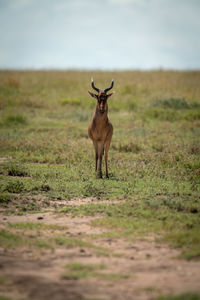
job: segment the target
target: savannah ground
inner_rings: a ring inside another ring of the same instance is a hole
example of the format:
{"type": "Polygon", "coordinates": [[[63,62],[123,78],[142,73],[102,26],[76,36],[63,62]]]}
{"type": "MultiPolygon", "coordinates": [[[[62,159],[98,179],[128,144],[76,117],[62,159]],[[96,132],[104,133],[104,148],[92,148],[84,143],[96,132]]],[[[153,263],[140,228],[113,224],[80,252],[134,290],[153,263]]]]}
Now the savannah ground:
{"type": "Polygon", "coordinates": [[[0,76],[0,237],[0,299],[59,299],[105,300],[154,299],[200,299],[200,119],[200,72],[179,72],[163,71],[141,72],[95,72],[55,71],[27,72],[1,71],[0,76]],[[109,86],[111,79],[115,79],[115,93],[109,100],[109,117],[114,127],[114,133],[109,154],[110,179],[96,179],[94,172],[94,153],[92,142],[88,139],[87,128],[95,107],[95,100],[88,95],[91,77],[94,77],[96,85],[101,88],[109,86]]]}

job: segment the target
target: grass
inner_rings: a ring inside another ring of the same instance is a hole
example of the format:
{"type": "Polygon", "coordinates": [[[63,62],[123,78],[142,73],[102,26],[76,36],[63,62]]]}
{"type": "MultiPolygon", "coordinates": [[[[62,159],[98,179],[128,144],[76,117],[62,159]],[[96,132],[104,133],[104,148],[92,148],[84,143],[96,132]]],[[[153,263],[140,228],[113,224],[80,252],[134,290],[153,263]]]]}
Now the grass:
{"type": "Polygon", "coordinates": [[[1,276],[0,277],[0,285],[3,285],[5,282],[5,278],[1,276]]]}
{"type": "Polygon", "coordinates": [[[66,228],[66,226],[62,226],[51,224],[32,223],[28,222],[24,223],[21,222],[17,223],[8,223],[6,229],[0,229],[0,246],[6,249],[13,249],[26,246],[24,247],[39,249],[53,249],[62,247],[69,248],[77,248],[75,247],[84,248],[89,248],[93,250],[96,256],[108,256],[112,254],[108,249],[95,245],[90,242],[74,237],[67,237],[64,231],[66,228]],[[48,230],[52,231],[50,235],[44,232],[48,230]]]}
{"type": "Polygon", "coordinates": [[[14,181],[8,181],[6,185],[4,190],[3,191],[11,193],[19,193],[23,192],[24,188],[24,186],[23,182],[19,181],[20,180],[16,180],[14,181]]]}
{"type": "Polygon", "coordinates": [[[18,233],[13,233],[9,231],[4,229],[0,229],[0,246],[7,249],[13,249],[24,246],[29,248],[46,249],[53,249],[53,247],[52,243],[49,242],[48,239],[38,239],[37,236],[31,235],[26,235],[18,233]]]}
{"type": "Polygon", "coordinates": [[[1,194],[0,195],[0,204],[1,206],[5,206],[6,207],[11,200],[10,194],[8,193],[3,193],[1,194]]]}
{"type": "Polygon", "coordinates": [[[97,277],[106,280],[110,280],[125,279],[129,278],[129,275],[128,274],[108,273],[103,273],[98,271],[107,269],[106,268],[106,266],[102,264],[99,265],[95,264],[84,264],[77,262],[69,264],[66,265],[67,272],[63,275],[63,278],[68,279],[79,279],[93,277],[97,277]]]}
{"type": "Polygon", "coordinates": [[[183,257],[199,259],[199,236],[200,225],[198,221],[200,212],[200,138],[200,72],[173,72],[167,71],[137,72],[63,72],[50,71],[26,72],[0,71],[0,160],[1,164],[0,179],[0,205],[8,212],[10,208],[15,213],[33,212],[49,206],[50,200],[56,204],[60,201],[77,197],[96,197],[99,201],[99,206],[69,207],[62,210],[73,215],[82,214],[101,214],[102,218],[95,225],[102,226],[115,227],[126,235],[147,234],[151,231],[162,235],[164,240],[176,247],[182,248],[183,257]],[[109,154],[109,164],[110,180],[97,180],[94,173],[94,152],[92,144],[87,135],[87,128],[95,107],[95,102],[88,95],[91,77],[95,78],[95,83],[101,87],[105,87],[111,78],[115,78],[115,95],[109,99],[109,117],[114,127],[114,133],[109,154]],[[124,202],[119,205],[101,205],[101,200],[120,199],[124,202]],[[38,201],[39,197],[46,200],[38,201]]]}
{"type": "Polygon", "coordinates": [[[130,278],[130,275],[129,274],[113,273],[100,273],[102,274],[98,274],[97,276],[102,279],[106,279],[104,280],[108,279],[113,280],[126,279],[130,278]]]}
{"type": "Polygon", "coordinates": [[[200,108],[200,104],[197,102],[191,102],[189,103],[186,99],[182,98],[167,98],[165,99],[161,99],[157,100],[154,102],[154,106],[164,107],[165,108],[169,108],[177,110],[188,109],[196,108],[200,108]]]}
{"type": "Polygon", "coordinates": [[[19,246],[22,245],[22,241],[21,237],[17,235],[2,229],[0,231],[0,243],[1,247],[8,248],[14,248],[19,246]]]}
{"type": "Polygon", "coordinates": [[[44,224],[40,223],[26,222],[19,222],[17,223],[9,223],[6,225],[10,228],[24,230],[22,229],[29,230],[62,230],[67,229],[67,226],[62,226],[54,224],[44,224]]]}
{"type": "MultiPolygon", "coordinates": [[[[84,247],[92,249],[97,257],[100,256],[108,256],[111,254],[109,250],[103,247],[97,246],[90,242],[84,241],[84,240],[71,237],[67,237],[63,235],[59,234],[57,235],[50,240],[57,246],[63,246],[68,248],[79,247],[84,247]]],[[[114,257],[114,254],[113,255],[114,257]]]]}
{"type": "Polygon", "coordinates": [[[195,293],[185,293],[183,294],[178,295],[174,295],[160,296],[155,299],[156,300],[198,300],[200,299],[200,295],[199,295],[195,293]]]}
{"type": "Polygon", "coordinates": [[[85,242],[81,240],[76,238],[66,237],[62,235],[57,235],[54,239],[55,243],[60,246],[66,246],[67,248],[80,247],[90,247],[88,248],[94,247],[93,244],[86,242],[85,242]]]}
{"type": "Polygon", "coordinates": [[[5,297],[7,296],[0,295],[0,300],[13,300],[9,297],[5,297]]]}
{"type": "Polygon", "coordinates": [[[17,114],[14,113],[6,115],[1,123],[1,126],[10,127],[14,126],[25,125],[27,124],[27,120],[26,117],[21,114],[17,114]]]}
{"type": "Polygon", "coordinates": [[[3,166],[3,170],[4,170],[6,175],[11,176],[25,177],[28,176],[28,172],[26,166],[23,165],[23,164],[8,162],[10,163],[5,163],[3,166]]]}
{"type": "MultiPolygon", "coordinates": [[[[62,245],[64,244],[59,244],[57,240],[57,237],[51,239],[44,236],[43,238],[39,239],[38,240],[37,235],[24,234],[24,232],[20,233],[21,232],[13,233],[8,230],[2,229],[0,231],[0,245],[5,248],[9,249],[10,248],[14,249],[15,248],[24,246],[29,247],[41,248],[52,249],[57,245],[62,245]]],[[[73,247],[77,246],[78,242],[73,242],[72,238],[70,242],[68,239],[68,245],[69,247],[73,247]]],[[[19,229],[19,225],[18,227],[14,226],[14,227],[10,224],[7,226],[15,229],[19,229]]],[[[26,229],[30,229],[32,230],[33,228],[31,225],[31,229],[30,227],[26,227],[26,229]]],[[[38,227],[34,226],[34,229],[38,229],[38,227]]],[[[43,230],[45,228],[39,227],[43,230]]],[[[22,229],[21,225],[20,229],[22,229]]]]}
{"type": "MultiPolygon", "coordinates": [[[[94,204],[82,205],[77,207],[69,206],[61,209],[62,212],[70,213],[74,216],[81,215],[94,215],[97,213],[103,216],[93,221],[93,225],[98,226],[105,226],[113,230],[113,237],[116,237],[117,231],[118,229],[118,236],[124,236],[129,238],[137,236],[143,236],[153,232],[156,235],[162,234],[162,238],[158,240],[170,243],[172,247],[182,248],[182,253],[181,257],[188,259],[200,259],[200,237],[199,218],[200,214],[198,210],[191,210],[190,203],[186,197],[185,203],[179,202],[178,199],[171,202],[166,200],[162,201],[159,197],[155,195],[155,199],[151,199],[151,198],[143,200],[139,199],[134,201],[126,201],[115,204],[94,204]]],[[[112,236],[112,232],[108,234],[112,236]]]]}

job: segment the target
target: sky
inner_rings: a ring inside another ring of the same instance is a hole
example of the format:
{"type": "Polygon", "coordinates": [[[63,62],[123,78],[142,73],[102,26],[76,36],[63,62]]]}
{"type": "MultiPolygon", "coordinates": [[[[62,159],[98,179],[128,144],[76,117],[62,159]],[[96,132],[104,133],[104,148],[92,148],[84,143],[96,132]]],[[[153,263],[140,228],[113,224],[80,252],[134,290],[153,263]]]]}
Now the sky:
{"type": "Polygon", "coordinates": [[[200,0],[0,0],[0,69],[100,69],[113,70],[136,69],[146,70],[155,69],[175,69],[179,70],[194,69],[200,69],[200,0]]]}

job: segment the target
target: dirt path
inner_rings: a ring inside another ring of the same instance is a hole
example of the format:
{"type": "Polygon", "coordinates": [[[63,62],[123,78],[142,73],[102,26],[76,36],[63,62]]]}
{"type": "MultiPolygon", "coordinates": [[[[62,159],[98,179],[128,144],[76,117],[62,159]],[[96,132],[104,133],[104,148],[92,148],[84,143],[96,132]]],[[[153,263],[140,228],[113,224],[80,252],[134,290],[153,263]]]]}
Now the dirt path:
{"type": "MultiPolygon", "coordinates": [[[[166,244],[155,243],[153,237],[143,241],[128,241],[121,238],[114,238],[99,236],[94,239],[89,235],[98,235],[108,231],[102,228],[92,227],[90,224],[95,217],[77,217],[73,218],[62,214],[58,214],[51,212],[46,213],[30,214],[19,216],[0,216],[0,225],[2,229],[7,228],[7,223],[30,222],[39,222],[43,224],[53,224],[64,226],[62,230],[62,235],[69,237],[81,239],[88,242],[93,243],[94,247],[90,247],[85,244],[72,247],[60,246],[53,249],[46,249],[38,250],[25,247],[20,247],[13,249],[0,248],[0,272],[4,282],[0,286],[0,294],[9,296],[13,299],[25,299],[40,300],[45,299],[64,300],[77,300],[81,299],[88,300],[120,300],[143,299],[153,299],[159,294],[179,293],[191,291],[195,291],[200,292],[200,262],[180,260],[176,258],[179,254],[179,250],[171,249],[166,244]],[[72,277],[67,279],[62,276],[66,271],[66,265],[75,262],[90,265],[103,265],[107,267],[99,272],[102,276],[92,276],[76,279],[72,277]],[[100,246],[106,249],[106,253],[99,253],[100,246]]],[[[50,237],[55,235],[55,229],[51,229],[46,231],[45,235],[50,237]]],[[[17,232],[17,230],[12,229],[12,232],[17,232]]]]}

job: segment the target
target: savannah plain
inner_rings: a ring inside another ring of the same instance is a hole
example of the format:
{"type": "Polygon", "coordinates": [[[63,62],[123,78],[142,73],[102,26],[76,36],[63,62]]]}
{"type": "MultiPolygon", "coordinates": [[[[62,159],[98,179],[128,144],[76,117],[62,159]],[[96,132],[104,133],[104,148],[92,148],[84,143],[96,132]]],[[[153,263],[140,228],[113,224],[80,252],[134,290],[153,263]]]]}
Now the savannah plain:
{"type": "Polygon", "coordinates": [[[0,300],[40,300],[44,299],[65,300],[130,300],[134,299],[171,300],[200,300],[200,72],[180,72],[159,70],[146,72],[137,71],[117,72],[39,71],[0,71],[0,300]],[[87,129],[95,108],[96,101],[89,96],[91,76],[98,88],[105,88],[109,86],[113,77],[115,81],[114,89],[115,93],[108,101],[109,118],[113,125],[114,132],[108,157],[110,179],[105,179],[105,167],[103,163],[103,179],[97,179],[95,175],[95,163],[93,146],[87,135],[87,129]]]}

